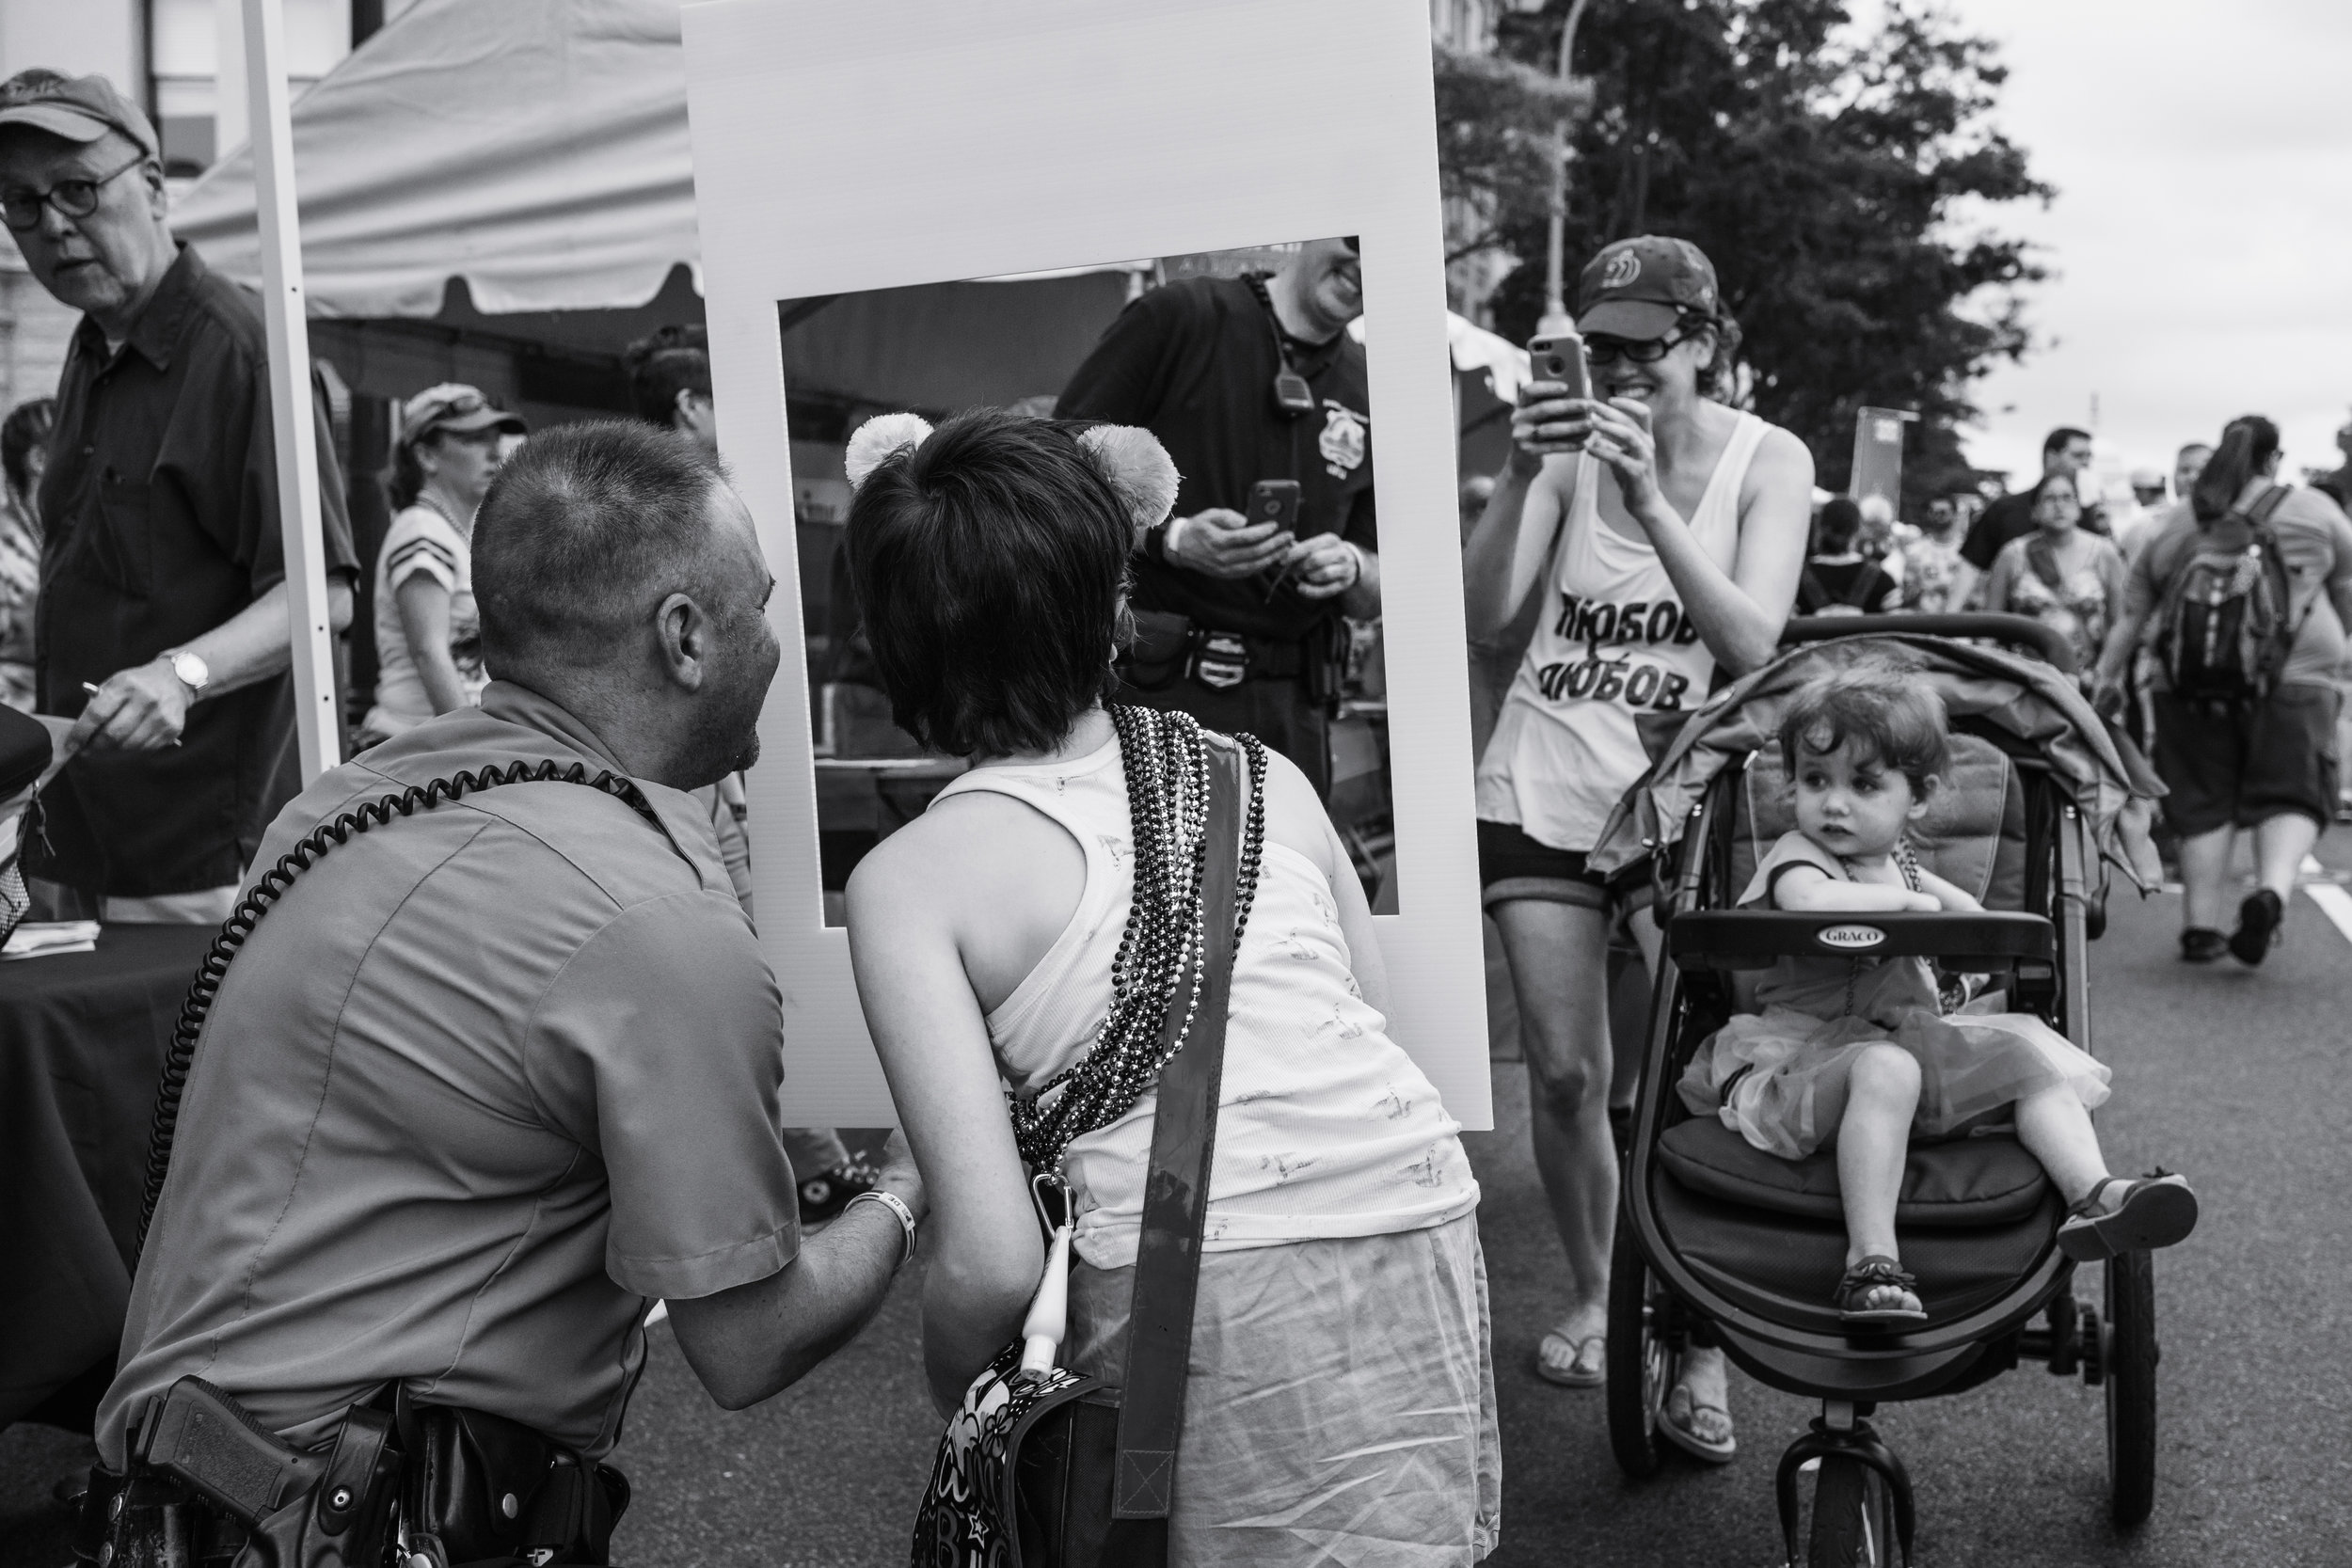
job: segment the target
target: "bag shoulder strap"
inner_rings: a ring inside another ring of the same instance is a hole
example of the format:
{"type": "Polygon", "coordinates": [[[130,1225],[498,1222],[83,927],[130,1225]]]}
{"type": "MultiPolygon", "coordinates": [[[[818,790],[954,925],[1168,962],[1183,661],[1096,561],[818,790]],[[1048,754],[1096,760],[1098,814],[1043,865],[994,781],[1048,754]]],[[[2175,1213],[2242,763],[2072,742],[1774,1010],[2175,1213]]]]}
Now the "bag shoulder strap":
{"type": "Polygon", "coordinates": [[[2039,580],[2055,594],[2063,594],[2063,576],[2056,559],[2055,552],[2046,537],[2038,532],[2027,538],[2025,553],[2028,566],[2039,580]]]}
{"type": "MultiPolygon", "coordinates": [[[[1181,1429],[1226,1034],[1234,944],[1243,805],[1247,793],[1242,748],[1210,739],[1210,789],[1202,898],[1207,945],[1192,1036],[1160,1073],[1133,1293],[1124,1386],[1119,1419],[1112,1510],[1114,1518],[1164,1518],[1170,1511],[1175,1457],[1181,1429]]],[[[1182,994],[1169,1005],[1164,1045],[1170,1045],[1190,1009],[1182,994]]]]}

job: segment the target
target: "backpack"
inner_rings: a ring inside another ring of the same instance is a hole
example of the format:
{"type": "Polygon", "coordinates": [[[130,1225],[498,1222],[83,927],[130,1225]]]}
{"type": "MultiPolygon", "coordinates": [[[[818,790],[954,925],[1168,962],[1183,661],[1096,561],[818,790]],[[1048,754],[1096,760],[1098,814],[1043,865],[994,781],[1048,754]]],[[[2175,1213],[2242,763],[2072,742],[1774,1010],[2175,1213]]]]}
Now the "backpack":
{"type": "Polygon", "coordinates": [[[2174,694],[2188,700],[2239,704],[2262,701],[2269,692],[2299,626],[2289,626],[2291,579],[2269,519],[2288,493],[2288,486],[2273,485],[2246,512],[2228,515],[2246,524],[2249,536],[2244,546],[2225,550],[2201,538],[2167,585],[2157,611],[2153,645],[2174,694]]]}

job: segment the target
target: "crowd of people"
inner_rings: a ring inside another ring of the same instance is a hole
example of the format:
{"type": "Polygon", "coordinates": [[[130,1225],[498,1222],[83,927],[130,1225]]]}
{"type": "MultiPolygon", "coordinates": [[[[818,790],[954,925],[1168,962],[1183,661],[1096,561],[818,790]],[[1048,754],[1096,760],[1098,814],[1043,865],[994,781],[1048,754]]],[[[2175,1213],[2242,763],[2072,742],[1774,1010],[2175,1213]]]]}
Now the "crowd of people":
{"type": "MultiPolygon", "coordinates": [[[[973,1395],[1036,1346],[1114,1388],[1180,1317],[1189,1337],[1190,1418],[1167,1434],[1174,1561],[1469,1563],[1499,1539],[1500,1461],[1477,1184],[1438,1094],[1387,1031],[1385,966],[1361,885],[1324,808],[1334,628],[1378,613],[1380,583],[1355,238],[1310,242],[1271,277],[1183,282],[1147,293],[1117,320],[1045,419],[1000,411],[876,422],[850,444],[846,568],[875,674],[902,727],[972,769],[857,868],[847,900],[858,990],[904,1131],[870,1168],[829,1132],[779,1127],[782,1010],[753,927],[741,780],[778,660],[757,531],[718,461],[707,345],[670,328],[628,356],[640,417],[533,431],[471,386],[427,387],[401,406],[389,531],[374,562],[356,558],[329,431],[318,429],[331,622],[343,629],[365,569],[381,673],[346,763],[306,785],[294,773],[287,616],[262,332],[252,301],[170,236],[152,127],[103,80],[25,71],[0,87],[0,205],[36,280],[83,315],[56,397],[0,424],[0,694],[45,718],[63,754],[24,861],[47,910],[120,920],[222,921],[257,868],[310,846],[248,908],[178,1102],[83,1517],[110,1561],[121,1541],[301,1544],[369,1517],[350,1499],[248,1516],[160,1481],[152,1438],[196,1374],[290,1452],[471,1426],[587,1477],[522,1545],[601,1562],[626,1489],[604,1481],[659,1299],[693,1372],[730,1409],[783,1389],[858,1330],[923,1237],[925,1370],[971,1461],[1000,1407],[973,1395]],[[1209,1136],[1155,1113],[1155,1085],[1185,1050],[1209,1053],[1209,1136]],[[322,834],[386,795],[460,778],[452,804],[322,834]],[[1166,1248],[1192,1255],[1184,1311],[1158,1293],[1166,1248]],[[1067,1193],[1068,1223],[1040,1234],[1040,1184],[1067,1193]],[[1164,1180],[1164,1139],[1195,1162],[1164,1180]]],[[[1472,639],[1527,635],[1474,768],[1480,882],[1519,1005],[1536,1163],[1566,1259],[1562,1311],[1538,1344],[1538,1375],[1569,1388],[1603,1383],[1627,1081],[1609,1028],[1612,942],[1659,960],[1652,867],[1596,868],[1603,823],[1707,692],[1778,658],[1788,615],[1989,610],[2037,620],[2072,648],[2084,692],[2153,752],[2187,889],[2184,958],[2264,960],[2304,854],[2339,808],[2336,735],[2352,610],[2352,523],[2321,489],[2280,484],[2277,428],[2244,417],[2110,517],[2082,491],[2091,437],[2053,432],[2039,481],[1979,510],[1975,493],[1932,499],[1915,527],[1882,498],[1817,499],[1805,443],[1728,399],[1740,339],[1709,259],[1684,239],[1644,235],[1607,245],[1582,272],[1577,317],[1595,387],[1531,383],[1462,558],[1472,639]],[[2260,882],[2225,924],[2238,833],[2253,835],[2260,882]]],[[[1892,1234],[1905,1138],[2005,1106],[2065,1197],[2070,1257],[2170,1243],[2196,1219],[2185,1182],[2110,1177],[2088,1126],[2107,1071],[2024,1014],[1945,1023],[1933,984],[1898,964],[1868,998],[1814,992],[1778,1035],[1735,1019],[1683,1086],[1766,1151],[1794,1158],[1843,1129],[1851,1248],[1836,1307],[1858,1331],[1925,1316],[1892,1234]]],[[[1781,735],[1798,820],[1740,901],[1792,910],[1965,909],[1975,898],[1908,863],[1903,836],[1947,770],[1943,706],[1917,684],[1834,672],[1804,691],[1781,735]]],[[[1666,1437],[1710,1463],[1735,1455],[1724,1354],[1700,1323],[1660,1412],[1666,1437]]],[[[454,1562],[514,1547],[489,1489],[404,1526],[454,1562]]]]}

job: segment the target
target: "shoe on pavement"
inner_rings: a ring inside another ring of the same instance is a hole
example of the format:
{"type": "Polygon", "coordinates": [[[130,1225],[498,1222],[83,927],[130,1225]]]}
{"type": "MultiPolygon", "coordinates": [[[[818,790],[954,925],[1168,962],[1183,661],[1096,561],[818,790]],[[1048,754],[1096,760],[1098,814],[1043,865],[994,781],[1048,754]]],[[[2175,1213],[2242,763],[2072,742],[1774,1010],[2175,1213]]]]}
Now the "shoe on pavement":
{"type": "Polygon", "coordinates": [[[2217,929],[2192,927],[2183,930],[2180,938],[2181,957],[2185,962],[2206,963],[2216,961],[2230,950],[2230,939],[2217,929]]]}
{"type": "Polygon", "coordinates": [[[797,1186],[799,1215],[803,1227],[835,1218],[857,1194],[875,1189],[879,1173],[853,1158],[850,1164],[802,1178],[797,1186]]]}
{"type": "Polygon", "coordinates": [[[2233,956],[2249,966],[2258,966],[2280,939],[2280,931],[2283,917],[2283,902],[2275,891],[2264,887],[2249,895],[2241,903],[2238,927],[2228,939],[2228,949],[2233,956]]]}

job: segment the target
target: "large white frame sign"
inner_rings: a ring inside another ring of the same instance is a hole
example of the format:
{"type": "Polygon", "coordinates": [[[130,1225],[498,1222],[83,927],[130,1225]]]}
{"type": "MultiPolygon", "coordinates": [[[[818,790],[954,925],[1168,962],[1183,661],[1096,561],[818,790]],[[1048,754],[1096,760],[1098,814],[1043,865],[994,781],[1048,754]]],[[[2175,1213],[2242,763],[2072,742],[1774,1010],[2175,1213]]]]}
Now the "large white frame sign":
{"type": "Polygon", "coordinates": [[[1381,547],[1400,910],[1378,924],[1392,989],[1391,1029],[1468,1128],[1491,1127],[1450,379],[1426,0],[715,0],[683,11],[704,277],[722,443],[780,582],[771,611],[785,656],[762,719],[764,763],[750,775],[753,875],[761,938],[786,1002],[787,1123],[871,1127],[896,1120],[855,996],[844,931],[824,926],[778,301],[1344,234],[1360,235],[1381,547]]]}

